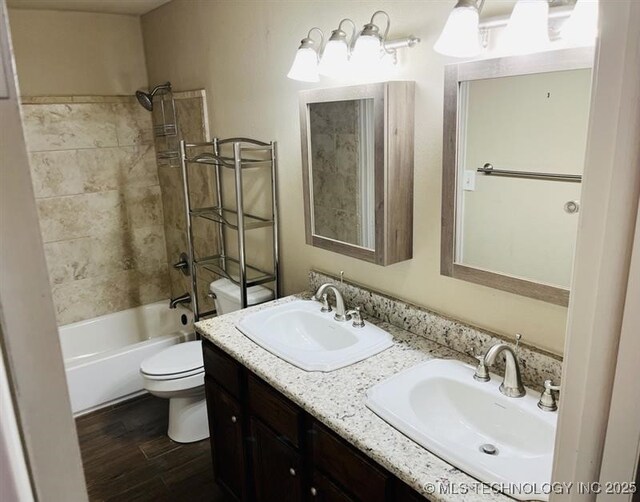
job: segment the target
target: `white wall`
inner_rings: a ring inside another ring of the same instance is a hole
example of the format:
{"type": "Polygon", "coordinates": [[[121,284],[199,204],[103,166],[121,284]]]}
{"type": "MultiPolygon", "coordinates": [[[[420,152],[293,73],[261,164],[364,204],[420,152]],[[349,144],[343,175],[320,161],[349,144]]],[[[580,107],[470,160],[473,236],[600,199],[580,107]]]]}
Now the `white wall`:
{"type": "MultiPolygon", "coordinates": [[[[431,48],[453,4],[447,1],[363,2],[327,1],[323,2],[284,1],[260,2],[175,0],[141,18],[150,81],[171,80],[176,89],[206,88],[212,136],[244,135],[279,141],[279,182],[283,276],[286,293],[307,289],[307,272],[312,267],[335,273],[344,269],[346,277],[395,296],[505,335],[522,332],[528,342],[558,353],[562,353],[567,309],[440,275],[440,221],[442,152],[443,64],[452,61],[435,53],[431,48]],[[313,87],[328,87],[337,83],[325,80],[315,85],[288,80],[286,75],[299,42],[311,27],[318,26],[327,32],[336,27],[342,17],[352,17],[360,25],[366,23],[373,12],[384,8],[392,16],[391,37],[413,34],[423,39],[417,48],[402,51],[398,70],[381,78],[416,80],[416,117],[414,259],[385,268],[305,245],[297,91],[313,87]]],[[[512,4],[501,3],[500,7],[508,11],[512,4]]],[[[262,250],[252,249],[254,255],[262,250]]]]}
{"type": "Polygon", "coordinates": [[[10,24],[22,96],[91,95],[132,95],[136,89],[147,86],[147,79],[139,16],[62,11],[10,9],[10,24]]]}

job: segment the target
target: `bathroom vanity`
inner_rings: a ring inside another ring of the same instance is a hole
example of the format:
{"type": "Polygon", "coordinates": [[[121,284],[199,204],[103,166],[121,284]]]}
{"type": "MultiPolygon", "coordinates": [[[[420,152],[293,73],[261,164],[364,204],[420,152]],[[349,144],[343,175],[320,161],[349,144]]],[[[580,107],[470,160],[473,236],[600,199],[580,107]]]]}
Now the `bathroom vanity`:
{"type": "MultiPolygon", "coordinates": [[[[348,306],[362,306],[366,323],[379,327],[394,337],[391,347],[356,363],[333,371],[305,371],[262,347],[238,329],[249,317],[271,311],[292,309],[307,297],[297,295],[197,323],[196,328],[203,337],[205,377],[215,477],[237,500],[279,501],[284,500],[345,500],[382,501],[427,500],[447,502],[472,501],[505,501],[513,499],[490,488],[409,438],[369,408],[367,398],[373,388],[405,370],[436,359],[457,360],[474,366],[467,366],[469,384],[481,386],[472,377],[476,361],[472,356],[502,340],[488,333],[405,303],[345,282],[339,288],[348,306]],[[464,496],[454,489],[447,491],[447,485],[470,491],[464,496]],[[428,331],[431,339],[419,334],[428,331]]],[[[521,345],[518,356],[528,362],[522,366],[524,384],[539,387],[545,379],[558,380],[560,360],[521,345]]],[[[311,290],[316,291],[319,285],[331,281],[332,277],[313,271],[310,276],[311,290]]],[[[494,376],[493,384],[496,388],[503,378],[494,376]]],[[[321,303],[313,302],[320,311],[321,303]]]]}
{"type": "Polygon", "coordinates": [[[360,500],[373,502],[394,501],[416,501],[425,499],[381,466],[368,458],[312,416],[283,395],[249,369],[210,342],[206,340],[203,345],[206,376],[205,380],[215,475],[217,482],[226,488],[237,500],[280,501],[299,501],[304,500],[341,501],[360,500]]]}

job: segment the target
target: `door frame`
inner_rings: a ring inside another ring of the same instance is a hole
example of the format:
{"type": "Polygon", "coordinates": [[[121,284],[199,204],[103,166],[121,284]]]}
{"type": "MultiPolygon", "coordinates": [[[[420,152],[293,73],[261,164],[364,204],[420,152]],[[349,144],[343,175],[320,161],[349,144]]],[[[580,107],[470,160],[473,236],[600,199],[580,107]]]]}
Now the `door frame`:
{"type": "Polygon", "coordinates": [[[18,88],[5,0],[0,0],[0,60],[5,76],[0,97],[0,137],[2,142],[0,168],[0,351],[11,401],[7,407],[3,401],[3,413],[11,413],[17,426],[4,439],[11,439],[6,472],[10,472],[13,486],[23,494],[20,499],[59,502],[83,502],[88,500],[75,424],[72,414],[41,235],[21,119],[18,88]],[[30,491],[24,483],[30,481],[30,491]],[[28,479],[23,478],[26,467],[28,479]]]}
{"type": "MultiPolygon", "coordinates": [[[[613,387],[619,357],[625,359],[632,355],[619,352],[627,294],[634,278],[629,276],[640,190],[640,171],[638,138],[640,134],[640,30],[640,2],[626,0],[613,2],[600,1],[600,32],[594,67],[591,113],[578,234],[569,308],[562,379],[561,400],[552,479],[556,482],[599,482],[601,473],[609,473],[610,456],[603,457],[608,421],[620,411],[611,406],[613,387]]],[[[619,381],[637,382],[631,387],[637,392],[640,370],[636,355],[636,362],[619,366],[619,381]]],[[[596,494],[586,497],[574,491],[551,496],[551,500],[595,500],[596,494]]],[[[640,326],[637,316],[627,316],[625,329],[638,333],[640,326]]],[[[632,439],[634,432],[626,428],[617,432],[632,439]]]]}

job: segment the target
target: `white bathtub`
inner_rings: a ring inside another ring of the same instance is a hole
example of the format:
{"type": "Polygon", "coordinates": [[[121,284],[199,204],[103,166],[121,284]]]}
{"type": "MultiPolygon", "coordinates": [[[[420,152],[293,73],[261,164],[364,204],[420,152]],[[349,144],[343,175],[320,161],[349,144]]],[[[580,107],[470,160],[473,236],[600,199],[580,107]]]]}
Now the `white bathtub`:
{"type": "Polygon", "coordinates": [[[73,414],[82,414],[143,393],[143,381],[139,372],[140,364],[144,359],[173,344],[194,339],[193,314],[186,308],[179,306],[175,309],[170,309],[166,300],[59,327],[59,332],[73,414]]]}

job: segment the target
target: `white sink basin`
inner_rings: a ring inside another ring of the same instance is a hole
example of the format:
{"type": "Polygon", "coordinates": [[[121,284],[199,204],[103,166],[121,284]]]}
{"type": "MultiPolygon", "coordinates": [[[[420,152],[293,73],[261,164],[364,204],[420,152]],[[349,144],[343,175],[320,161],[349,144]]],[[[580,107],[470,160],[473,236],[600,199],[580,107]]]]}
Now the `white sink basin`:
{"type": "Polygon", "coordinates": [[[521,500],[549,500],[544,492],[551,479],[552,460],[557,419],[557,413],[541,411],[537,406],[539,394],[527,389],[527,394],[521,398],[508,398],[497,390],[503,378],[492,374],[490,383],[473,380],[474,368],[458,361],[435,359],[410,368],[380,383],[368,391],[366,404],[369,408],[395,428],[436,455],[481,481],[509,485],[510,495],[521,500]],[[497,451],[493,455],[482,451],[482,445],[492,445],[497,451]],[[536,493],[527,493],[535,488],[536,493]]]}
{"type": "Polygon", "coordinates": [[[319,302],[308,300],[297,300],[248,315],[236,323],[236,327],[246,336],[265,349],[284,360],[304,370],[329,372],[356,363],[374,355],[392,346],[392,339],[389,333],[365,321],[365,326],[361,328],[353,327],[351,321],[338,322],[333,319],[334,312],[326,313],[320,312],[321,306],[319,302]]]}

